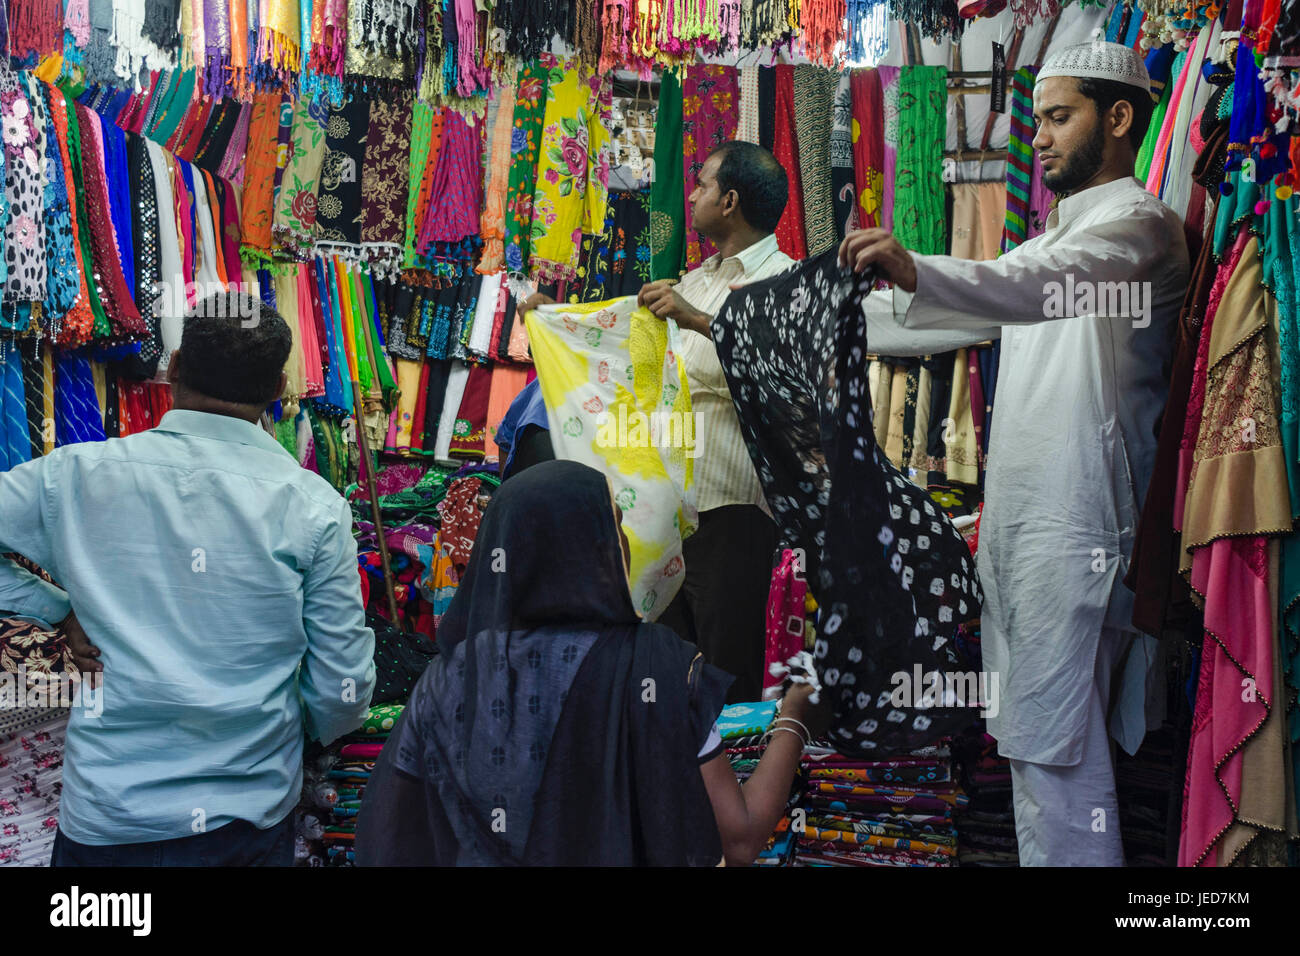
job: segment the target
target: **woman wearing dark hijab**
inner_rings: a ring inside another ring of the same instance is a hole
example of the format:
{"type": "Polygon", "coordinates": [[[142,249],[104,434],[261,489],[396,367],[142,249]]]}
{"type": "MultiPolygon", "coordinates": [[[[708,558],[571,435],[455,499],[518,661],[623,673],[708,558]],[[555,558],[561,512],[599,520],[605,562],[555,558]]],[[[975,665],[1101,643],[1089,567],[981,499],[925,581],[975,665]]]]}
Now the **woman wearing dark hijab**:
{"type": "Polygon", "coordinates": [[[627,546],[607,479],[589,467],[565,460],[540,463],[503,484],[486,512],[463,580],[437,631],[440,652],[418,683],[375,768],[358,821],[357,862],[361,865],[703,865],[751,863],[780,819],[802,748],[801,727],[809,721],[808,692],[799,685],[784,700],[782,728],[742,791],[726,758],[715,725],[731,680],[665,627],[640,621],[632,605],[627,577],[627,546]]]}

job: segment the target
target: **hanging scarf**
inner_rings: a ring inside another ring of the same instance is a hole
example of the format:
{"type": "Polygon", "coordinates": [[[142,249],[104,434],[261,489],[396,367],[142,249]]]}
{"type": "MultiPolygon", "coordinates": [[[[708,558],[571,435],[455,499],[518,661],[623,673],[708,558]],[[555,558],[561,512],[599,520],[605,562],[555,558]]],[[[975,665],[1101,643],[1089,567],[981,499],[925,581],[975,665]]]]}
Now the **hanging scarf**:
{"type": "Polygon", "coordinates": [[[809,255],[815,255],[834,245],[837,237],[831,163],[831,144],[837,76],[833,71],[810,65],[800,65],[794,69],[793,100],[806,243],[809,255]]]}
{"type": "Polygon", "coordinates": [[[47,289],[43,310],[48,336],[53,341],[60,341],[66,314],[75,306],[82,279],[75,252],[63,159],[56,126],[49,106],[48,88],[28,73],[27,77],[29,97],[42,138],[41,151],[46,156],[43,204],[43,217],[47,249],[47,289]]]}
{"type": "Polygon", "coordinates": [[[894,221],[895,189],[899,135],[899,111],[898,84],[901,68],[894,66],[883,66],[876,69],[881,81],[884,124],[883,203],[881,221],[881,227],[892,232],[894,221]]]}
{"type": "MultiPolygon", "coordinates": [[[[737,127],[737,110],[739,95],[738,76],[734,67],[700,64],[693,64],[686,69],[682,82],[682,117],[684,180],[684,197],[689,197],[694,190],[698,174],[711,151],[718,146],[735,138],[737,127]]],[[[691,227],[686,232],[686,268],[691,269],[716,252],[713,244],[691,227]]],[[[683,224],[689,220],[689,206],[684,206],[683,224]]]]}
{"type": "Polygon", "coordinates": [[[1010,99],[1010,125],[1007,169],[1007,200],[1006,221],[1002,241],[1002,252],[1007,253],[1028,239],[1031,182],[1037,162],[1032,145],[1035,132],[1033,117],[1032,92],[1036,75],[1036,68],[1022,67],[1013,74],[1010,99]]]}
{"type": "Polygon", "coordinates": [[[418,250],[426,255],[434,242],[459,243],[468,236],[477,236],[479,228],[479,210],[481,202],[481,153],[477,131],[467,123],[461,114],[451,111],[446,115],[441,148],[431,187],[432,200],[420,229],[418,250]]]}
{"type": "Polygon", "coordinates": [[[63,26],[64,12],[61,0],[8,0],[7,6],[10,50],[11,55],[21,60],[33,55],[38,60],[48,55],[60,52],[63,44],[63,26]]]}
{"type": "Polygon", "coordinates": [[[413,97],[407,89],[390,98],[377,98],[372,102],[362,170],[362,224],[360,238],[369,256],[396,264],[400,261],[404,240],[403,217],[407,208],[410,141],[413,97]]]}
{"type": "Polygon", "coordinates": [[[436,159],[436,153],[440,147],[442,122],[441,113],[430,106],[417,100],[414,105],[408,177],[408,196],[405,214],[404,253],[403,266],[410,269],[416,264],[417,256],[415,247],[419,225],[423,223],[423,214],[427,207],[428,197],[425,181],[426,166],[436,159]]]}
{"type": "Polygon", "coordinates": [[[487,181],[485,189],[484,206],[480,221],[480,235],[485,243],[478,270],[481,274],[499,270],[504,260],[504,246],[507,196],[511,169],[513,119],[516,97],[516,85],[512,84],[498,87],[489,103],[487,126],[488,135],[484,152],[487,158],[487,181]]]}
{"type": "Polygon", "coordinates": [[[362,188],[362,170],[369,127],[370,99],[357,94],[341,106],[331,107],[325,126],[325,142],[316,195],[316,233],[318,248],[326,254],[334,252],[354,252],[361,242],[362,188]]]}
{"type": "Polygon", "coordinates": [[[251,261],[257,261],[261,257],[269,256],[271,250],[275,179],[282,97],[280,93],[260,92],[253,97],[245,163],[245,185],[242,197],[241,240],[251,261]]]}
{"type": "Polygon", "coordinates": [[[883,202],[884,127],[883,122],[883,94],[879,72],[872,70],[852,70],[850,84],[852,117],[851,121],[854,179],[856,194],[855,213],[857,228],[880,227],[883,202]]]}
{"type": "Polygon", "coordinates": [[[554,68],[557,83],[563,76],[552,57],[546,56],[523,64],[518,70],[517,91],[510,145],[511,157],[506,202],[504,257],[507,268],[516,275],[530,271],[531,250],[529,239],[533,213],[533,200],[547,97],[546,90],[554,68]]]}
{"type": "Polygon", "coordinates": [[[293,110],[292,139],[287,162],[278,193],[272,231],[277,241],[289,248],[301,248],[310,244],[315,230],[317,213],[317,185],[326,148],[324,124],[326,117],[315,101],[301,100],[284,100],[281,111],[293,110]]]}
{"type": "Polygon", "coordinates": [[[582,233],[598,231],[603,225],[607,203],[609,152],[607,121],[612,91],[608,78],[581,75],[575,64],[565,61],[559,79],[553,73],[546,92],[547,97],[530,236],[534,273],[543,283],[573,279],[576,274],[582,233]]]}
{"type": "Polygon", "coordinates": [[[5,191],[8,216],[5,228],[4,254],[7,276],[4,288],[4,301],[10,303],[44,300],[46,293],[46,273],[47,257],[44,209],[44,181],[45,157],[31,106],[21,87],[17,74],[5,72],[0,80],[0,117],[3,123],[5,191]]]}
{"type": "MultiPolygon", "coordinates": [[[[650,206],[652,262],[652,273],[655,279],[676,279],[682,271],[685,253],[685,192],[683,183],[675,175],[656,175],[652,184],[650,206]]],[[[665,71],[661,80],[655,126],[655,170],[673,170],[684,167],[683,135],[683,98],[681,85],[676,73],[665,71]]]]}
{"type": "Polygon", "coordinates": [[[875,63],[883,59],[888,49],[888,3],[883,0],[846,0],[846,18],[849,25],[845,58],[852,63],[875,63]]]}
{"type": "Polygon", "coordinates": [[[893,234],[908,249],[925,254],[943,254],[946,249],[946,227],[942,173],[942,156],[946,134],[947,72],[945,67],[903,67],[899,80],[899,139],[895,193],[896,205],[893,234]]]}
{"type": "Polygon", "coordinates": [[[92,249],[102,305],[110,323],[112,336],[118,340],[143,336],[147,331],[128,290],[118,253],[110,210],[110,202],[104,174],[102,134],[103,128],[97,114],[78,102],[76,108],[80,129],[84,137],[81,158],[92,249]]]}
{"type": "Polygon", "coordinates": [[[807,256],[802,185],[800,175],[801,170],[798,152],[794,95],[794,66],[780,64],[773,68],[775,87],[775,123],[773,153],[786,171],[788,182],[788,200],[775,232],[780,249],[792,258],[798,260],[807,256]]]}
{"type": "Polygon", "coordinates": [[[837,265],[837,250],[831,250],[772,279],[753,283],[732,294],[714,321],[714,337],[739,417],[785,546],[802,549],[807,576],[823,614],[814,655],[821,682],[835,709],[830,737],[841,752],[880,753],[926,745],[970,722],[972,711],[964,708],[897,706],[891,698],[897,672],[949,670],[960,664],[954,640],[959,624],[979,615],[982,596],[966,542],[924,491],[889,466],[873,436],[862,298],[870,291],[874,275],[854,276],[837,265]],[[805,303],[805,308],[790,310],[791,301],[805,303]]]}
{"type": "Polygon", "coordinates": [[[829,144],[829,152],[833,217],[837,241],[842,240],[847,232],[855,228],[857,223],[857,207],[854,172],[853,116],[851,95],[852,75],[849,71],[844,71],[839,76],[834,96],[829,144]]]}
{"type": "Polygon", "coordinates": [[[569,36],[572,31],[573,4],[553,3],[543,0],[498,0],[493,11],[493,24],[504,32],[505,52],[521,60],[533,60],[549,47],[553,35],[569,36]]]}

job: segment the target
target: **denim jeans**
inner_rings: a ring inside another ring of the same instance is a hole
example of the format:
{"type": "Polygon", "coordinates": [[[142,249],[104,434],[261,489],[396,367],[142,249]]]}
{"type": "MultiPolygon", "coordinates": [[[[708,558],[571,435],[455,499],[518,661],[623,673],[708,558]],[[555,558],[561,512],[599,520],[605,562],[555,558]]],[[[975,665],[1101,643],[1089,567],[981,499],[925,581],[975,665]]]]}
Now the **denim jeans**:
{"type": "Polygon", "coordinates": [[[293,813],[267,830],[260,830],[247,821],[237,820],[208,832],[162,841],[97,846],[77,843],[66,837],[61,828],[56,834],[51,863],[55,867],[199,867],[292,866],[294,861],[293,813]]]}

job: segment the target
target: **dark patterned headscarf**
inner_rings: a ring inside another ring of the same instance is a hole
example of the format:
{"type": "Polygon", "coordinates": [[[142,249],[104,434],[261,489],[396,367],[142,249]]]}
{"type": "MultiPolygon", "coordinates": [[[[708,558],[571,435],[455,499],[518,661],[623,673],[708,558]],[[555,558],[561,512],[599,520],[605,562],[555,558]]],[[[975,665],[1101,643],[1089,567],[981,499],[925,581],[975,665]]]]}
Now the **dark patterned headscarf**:
{"type": "MultiPolygon", "coordinates": [[[[714,338],[750,453],[786,546],[802,550],[812,588],[822,610],[814,656],[820,678],[834,703],[833,742],[844,752],[878,753],[927,745],[973,721],[975,709],[958,707],[897,705],[894,691],[913,681],[917,664],[923,675],[960,668],[954,640],[959,624],[979,616],[982,596],[968,547],[949,520],[924,491],[895,469],[873,439],[863,296],[869,292],[873,276],[854,276],[837,264],[837,251],[830,250],[775,277],[733,292],[712,324],[714,338]]],[[[913,700],[922,704],[922,687],[915,687],[913,700]]]]}

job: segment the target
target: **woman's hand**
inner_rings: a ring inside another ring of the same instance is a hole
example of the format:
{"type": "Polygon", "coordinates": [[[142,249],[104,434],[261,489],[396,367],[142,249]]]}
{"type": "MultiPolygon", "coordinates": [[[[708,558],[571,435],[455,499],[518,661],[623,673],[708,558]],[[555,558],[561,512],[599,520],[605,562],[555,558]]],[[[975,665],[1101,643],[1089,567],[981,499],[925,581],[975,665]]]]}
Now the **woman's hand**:
{"type": "Polygon", "coordinates": [[[823,688],[820,702],[815,705],[810,701],[815,689],[810,684],[796,683],[791,686],[782,699],[779,717],[789,717],[802,723],[814,740],[824,735],[829,726],[831,710],[825,699],[827,695],[823,688]]]}
{"type": "Polygon", "coordinates": [[[907,250],[887,230],[875,228],[852,231],[842,242],[839,251],[839,262],[857,272],[861,272],[874,265],[881,275],[905,292],[915,292],[917,284],[915,263],[907,250]]]}

